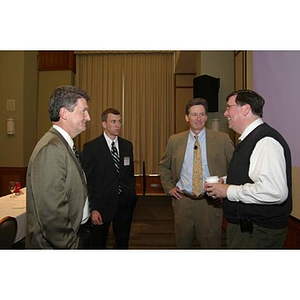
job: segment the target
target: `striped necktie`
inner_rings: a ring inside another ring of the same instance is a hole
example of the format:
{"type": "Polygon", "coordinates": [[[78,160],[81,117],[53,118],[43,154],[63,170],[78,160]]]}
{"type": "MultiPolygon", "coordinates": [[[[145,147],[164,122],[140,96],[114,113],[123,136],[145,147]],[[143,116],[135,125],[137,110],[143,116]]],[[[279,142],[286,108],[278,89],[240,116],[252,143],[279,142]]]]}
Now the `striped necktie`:
{"type": "MultiPolygon", "coordinates": [[[[116,142],[112,141],[111,148],[111,152],[112,156],[116,169],[117,173],[119,174],[120,165],[120,161],[117,149],[115,145],[115,143],[116,142]]],[[[121,194],[122,190],[120,185],[119,184],[118,189],[119,194],[121,194]]]]}
{"type": "Polygon", "coordinates": [[[115,166],[118,173],[119,173],[120,163],[120,161],[117,149],[115,145],[115,144],[114,140],[111,145],[111,152],[115,166]]]}
{"type": "Polygon", "coordinates": [[[74,143],[73,147],[73,151],[77,159],[81,166],[81,154],[76,148],[74,143]]]}

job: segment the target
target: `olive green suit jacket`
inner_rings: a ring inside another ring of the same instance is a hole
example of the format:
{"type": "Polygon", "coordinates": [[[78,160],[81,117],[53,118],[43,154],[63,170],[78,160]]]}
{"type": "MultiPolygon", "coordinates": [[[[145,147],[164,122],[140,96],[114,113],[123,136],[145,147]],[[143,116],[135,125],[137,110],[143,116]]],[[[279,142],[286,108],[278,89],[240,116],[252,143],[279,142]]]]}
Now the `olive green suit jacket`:
{"type": "MultiPolygon", "coordinates": [[[[180,178],[180,174],[184,159],[189,132],[189,130],[171,136],[168,141],[165,151],[159,163],[159,170],[162,186],[165,192],[167,193],[175,187],[180,178]]],[[[206,144],[207,160],[209,171],[212,176],[216,175],[220,177],[226,175],[228,165],[233,153],[234,149],[233,143],[227,134],[210,130],[206,128],[206,144]]]]}
{"type": "Polygon", "coordinates": [[[79,241],[78,232],[82,219],[84,206],[87,196],[87,187],[83,172],[80,165],[68,143],[56,129],[51,128],[41,139],[37,144],[31,156],[28,166],[26,184],[27,220],[26,248],[78,248],[79,241]]]}

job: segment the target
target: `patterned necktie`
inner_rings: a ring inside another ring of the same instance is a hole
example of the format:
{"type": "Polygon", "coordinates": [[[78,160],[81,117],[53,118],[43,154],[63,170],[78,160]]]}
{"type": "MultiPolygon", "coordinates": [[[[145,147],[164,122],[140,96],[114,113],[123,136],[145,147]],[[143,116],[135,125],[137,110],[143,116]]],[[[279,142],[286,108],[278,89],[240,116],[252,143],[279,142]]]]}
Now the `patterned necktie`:
{"type": "Polygon", "coordinates": [[[200,145],[198,140],[198,136],[195,136],[194,150],[193,159],[193,172],[192,187],[192,191],[197,197],[202,193],[203,189],[203,178],[202,161],[201,150],[200,145]]]}
{"type": "Polygon", "coordinates": [[[81,154],[76,148],[74,143],[73,147],[73,151],[77,159],[81,166],[81,154]]]}

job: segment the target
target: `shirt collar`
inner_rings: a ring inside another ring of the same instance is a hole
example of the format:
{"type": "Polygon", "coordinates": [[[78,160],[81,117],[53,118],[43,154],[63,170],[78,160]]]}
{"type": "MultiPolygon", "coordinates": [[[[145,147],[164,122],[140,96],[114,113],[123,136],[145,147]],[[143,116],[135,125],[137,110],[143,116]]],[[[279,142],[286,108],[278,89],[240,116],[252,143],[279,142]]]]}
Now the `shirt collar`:
{"type": "Polygon", "coordinates": [[[116,146],[118,143],[118,136],[116,136],[116,137],[113,141],[112,139],[108,137],[108,136],[104,131],[104,136],[108,145],[111,146],[111,145],[114,140],[115,144],[116,146]]]}
{"type": "Polygon", "coordinates": [[[67,142],[71,148],[72,150],[74,143],[74,142],[68,133],[63,129],[59,126],[55,124],[52,127],[58,131],[64,138],[67,142]]]}
{"type": "MultiPolygon", "coordinates": [[[[200,141],[204,139],[206,135],[206,129],[205,127],[199,132],[198,136],[198,140],[200,141]]],[[[193,142],[194,143],[195,141],[195,137],[194,139],[195,134],[190,128],[189,132],[189,136],[188,140],[189,142],[193,142]]]]}
{"type": "Polygon", "coordinates": [[[240,137],[239,140],[241,141],[247,137],[247,135],[249,135],[255,128],[264,123],[262,119],[260,118],[258,118],[249,125],[248,126],[244,131],[240,137]]]}

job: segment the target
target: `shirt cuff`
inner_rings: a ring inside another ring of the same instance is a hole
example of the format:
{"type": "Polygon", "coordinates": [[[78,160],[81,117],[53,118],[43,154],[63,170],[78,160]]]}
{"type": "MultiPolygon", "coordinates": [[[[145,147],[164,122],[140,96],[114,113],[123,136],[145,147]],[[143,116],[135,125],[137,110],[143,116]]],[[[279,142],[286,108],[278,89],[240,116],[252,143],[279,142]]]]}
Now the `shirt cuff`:
{"type": "Polygon", "coordinates": [[[227,190],[227,199],[230,201],[235,202],[239,202],[238,196],[237,198],[239,186],[235,185],[229,185],[228,189],[227,190]]]}

